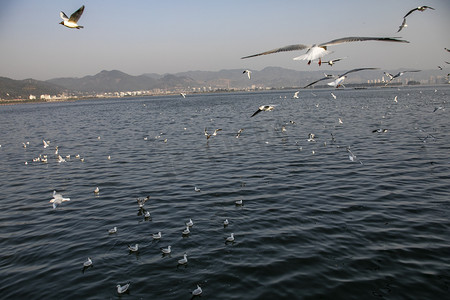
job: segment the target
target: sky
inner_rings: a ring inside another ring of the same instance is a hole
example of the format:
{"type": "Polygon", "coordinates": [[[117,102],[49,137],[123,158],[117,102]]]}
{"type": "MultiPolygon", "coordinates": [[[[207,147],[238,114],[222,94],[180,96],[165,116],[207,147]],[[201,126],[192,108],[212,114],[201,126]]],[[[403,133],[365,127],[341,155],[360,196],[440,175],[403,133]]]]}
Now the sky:
{"type": "Polygon", "coordinates": [[[225,69],[240,69],[261,70],[266,67],[275,66],[301,71],[316,70],[348,70],[361,67],[376,67],[387,70],[402,69],[437,69],[438,65],[450,69],[444,62],[450,60],[450,55],[443,47],[450,48],[450,1],[381,0],[311,1],[289,0],[231,0],[223,1],[201,0],[127,0],[2,0],[0,11],[0,76],[16,79],[34,78],[42,81],[59,77],[80,77],[96,74],[103,70],[119,70],[131,75],[150,73],[164,74],[191,71],[217,71],[225,69]],[[242,60],[241,57],[292,44],[310,44],[321,43],[347,36],[401,37],[411,43],[358,42],[335,45],[328,49],[335,52],[324,58],[347,58],[332,67],[291,60],[306,51],[297,51],[273,54],[242,60]],[[63,10],[68,16],[85,4],[85,10],[78,23],[83,29],[70,29],[61,25],[59,13],[63,10]],[[408,27],[397,33],[403,17],[409,10],[420,5],[427,5],[436,9],[412,13],[407,19],[408,27]]]}

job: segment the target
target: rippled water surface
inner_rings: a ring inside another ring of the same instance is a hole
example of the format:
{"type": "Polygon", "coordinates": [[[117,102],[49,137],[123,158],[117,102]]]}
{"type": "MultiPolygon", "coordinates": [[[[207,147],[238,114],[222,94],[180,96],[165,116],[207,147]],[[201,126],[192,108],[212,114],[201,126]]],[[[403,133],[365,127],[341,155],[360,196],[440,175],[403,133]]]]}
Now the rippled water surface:
{"type": "Polygon", "coordinates": [[[292,99],[293,91],[198,95],[176,96],[14,105],[0,107],[0,181],[1,185],[0,240],[0,295],[5,299],[188,299],[198,283],[203,289],[202,299],[445,299],[450,293],[450,179],[449,86],[333,91],[337,98],[333,99],[329,90],[300,91],[300,99],[292,99]],[[53,209],[50,201],[54,190],[71,199],[53,209]],[[135,199],[148,196],[150,200],[143,206],[152,216],[145,218],[135,199]],[[276,104],[273,111],[250,116],[263,104],[276,104]],[[118,296],[115,286],[131,281],[129,292],[118,296]],[[189,236],[181,236],[190,217],[194,223],[189,236]],[[163,256],[159,248],[172,245],[171,256],[163,256]],[[138,253],[128,251],[127,244],[140,244],[138,253]],[[176,265],[185,252],[188,257],[187,266],[176,265]],[[92,257],[93,266],[84,270],[83,261],[92,257]],[[40,155],[47,155],[48,163],[32,161],[40,155]],[[163,236],[159,241],[152,240],[152,234],[161,231],[163,236]],[[216,135],[206,140],[205,129],[210,133],[220,128],[216,135]],[[224,243],[232,232],[235,236],[235,243],[224,243]],[[55,146],[66,161],[58,162],[55,146]],[[119,231],[115,234],[107,234],[114,225],[119,231]],[[308,133],[313,133],[316,141],[308,141],[308,133]],[[48,148],[43,147],[43,139],[51,141],[48,148]],[[356,157],[350,161],[347,147],[356,157]],[[241,199],[244,205],[238,207],[234,202],[241,199]],[[235,134],[244,127],[239,139],[235,134]],[[379,134],[375,129],[388,129],[379,134]],[[222,226],[226,218],[231,224],[222,226]],[[98,185],[100,194],[93,192],[98,185]]]}

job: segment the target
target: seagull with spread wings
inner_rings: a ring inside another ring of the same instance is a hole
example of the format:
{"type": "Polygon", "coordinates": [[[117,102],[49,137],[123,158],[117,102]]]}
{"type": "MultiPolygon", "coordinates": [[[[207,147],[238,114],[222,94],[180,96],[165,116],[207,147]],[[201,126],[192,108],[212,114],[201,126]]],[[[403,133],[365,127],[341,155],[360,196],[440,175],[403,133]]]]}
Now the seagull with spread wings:
{"type": "Polygon", "coordinates": [[[64,20],[58,24],[60,24],[69,28],[75,28],[77,29],[84,28],[84,27],[77,24],[78,21],[83,13],[85,7],[84,5],[81,7],[70,16],[70,18],[63,12],[61,10],[60,15],[60,17],[64,20]]]}
{"type": "Polygon", "coordinates": [[[384,72],[384,74],[390,78],[388,82],[385,85],[389,84],[392,80],[399,77],[403,75],[407,72],[419,72],[422,70],[412,70],[408,71],[401,71],[394,75],[387,72],[384,72]]]}
{"type": "Polygon", "coordinates": [[[427,6],[423,5],[425,6],[420,6],[413,9],[408,12],[403,18],[402,24],[400,25],[398,31],[396,32],[400,32],[404,27],[407,27],[406,20],[407,16],[408,16],[415,11],[419,11],[422,12],[426,10],[427,9],[435,10],[434,8],[427,6]]]}
{"type": "Polygon", "coordinates": [[[308,49],[306,53],[300,56],[293,58],[295,60],[307,60],[309,66],[313,60],[318,60],[319,67],[322,63],[321,59],[326,55],[332,52],[328,50],[328,46],[351,42],[362,41],[378,41],[391,42],[410,43],[405,40],[401,40],[397,38],[389,37],[345,37],[343,38],[335,39],[325,43],[310,45],[299,44],[282,47],[256,54],[243,57],[240,59],[244,59],[258,56],[271,54],[281,52],[300,50],[308,49]]]}
{"type": "MultiPolygon", "coordinates": [[[[336,78],[334,81],[327,83],[330,86],[337,88],[343,85],[343,81],[347,78],[347,74],[360,71],[367,70],[375,70],[379,68],[356,68],[358,69],[353,69],[335,77],[336,78]]],[[[321,81],[326,80],[331,78],[328,76],[326,76],[307,85],[302,88],[306,88],[315,84],[321,81]]]]}

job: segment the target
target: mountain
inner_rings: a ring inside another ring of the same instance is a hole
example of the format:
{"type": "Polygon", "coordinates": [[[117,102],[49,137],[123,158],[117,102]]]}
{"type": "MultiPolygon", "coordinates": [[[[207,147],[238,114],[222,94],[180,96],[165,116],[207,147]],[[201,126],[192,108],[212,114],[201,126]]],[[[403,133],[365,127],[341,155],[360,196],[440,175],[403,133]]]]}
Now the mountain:
{"type": "Polygon", "coordinates": [[[43,81],[33,80],[35,79],[16,80],[4,77],[0,77],[0,99],[28,99],[31,94],[37,97],[43,94],[55,95],[65,93],[66,89],[62,87],[49,82],[43,81]]]}

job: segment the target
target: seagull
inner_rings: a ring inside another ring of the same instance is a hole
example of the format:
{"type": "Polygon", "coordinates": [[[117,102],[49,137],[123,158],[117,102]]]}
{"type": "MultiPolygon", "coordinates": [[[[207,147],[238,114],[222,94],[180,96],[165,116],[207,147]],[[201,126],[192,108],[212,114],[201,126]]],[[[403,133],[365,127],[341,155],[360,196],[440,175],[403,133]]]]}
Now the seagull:
{"type": "Polygon", "coordinates": [[[64,20],[58,24],[60,24],[65,26],[69,28],[74,28],[79,29],[84,27],[77,24],[77,23],[83,13],[85,7],[84,5],[81,7],[70,16],[70,18],[69,19],[65,13],[61,11],[60,13],[60,17],[64,20]]]}
{"type": "Polygon", "coordinates": [[[170,245],[166,248],[160,248],[163,254],[170,254],[171,252],[171,247],[170,245]]]}
{"type": "Polygon", "coordinates": [[[446,50],[448,52],[450,52],[450,49],[446,48],[443,49],[446,50]]]}
{"type": "Polygon", "coordinates": [[[331,96],[335,99],[337,98],[335,94],[331,92],[331,96]]]}
{"type": "Polygon", "coordinates": [[[56,209],[56,206],[66,201],[70,201],[70,198],[65,198],[60,194],[55,191],[53,191],[53,200],[52,198],[49,202],[53,204],[53,209],[56,209]]]}
{"type": "Polygon", "coordinates": [[[188,260],[187,258],[187,254],[185,252],[183,258],[183,259],[178,260],[178,264],[180,265],[184,265],[187,264],[188,260]]]}
{"type": "MultiPolygon", "coordinates": [[[[366,70],[375,70],[379,68],[357,68],[348,71],[340,75],[334,77],[336,78],[338,78],[333,81],[334,82],[326,83],[330,86],[337,88],[341,86],[343,82],[347,77],[346,75],[350,73],[366,70]]],[[[326,76],[309,84],[303,87],[304,88],[306,88],[315,84],[321,81],[326,80],[330,78],[329,76],[326,76]]]]}
{"type": "Polygon", "coordinates": [[[194,225],[194,224],[191,218],[186,224],[186,226],[191,227],[194,225]]]}
{"type": "Polygon", "coordinates": [[[335,62],[341,61],[341,60],[345,58],[337,58],[339,59],[335,59],[323,62],[321,63],[329,64],[327,65],[333,66],[335,62]]]}
{"type": "Polygon", "coordinates": [[[208,141],[211,136],[216,136],[218,131],[222,131],[222,129],[218,128],[220,129],[215,129],[213,133],[211,134],[208,133],[206,129],[205,127],[204,132],[205,135],[208,141]]]}
{"type": "Polygon", "coordinates": [[[45,148],[47,148],[48,147],[50,142],[48,141],[43,140],[44,149],[45,148]]]}
{"type": "Polygon", "coordinates": [[[235,238],[234,237],[234,233],[231,233],[229,237],[226,238],[226,242],[234,242],[235,238]]]}
{"type": "Polygon", "coordinates": [[[88,267],[92,265],[93,263],[90,257],[87,258],[87,259],[83,264],[84,267],[88,267]]]}
{"type": "Polygon", "coordinates": [[[97,186],[94,191],[95,194],[99,194],[100,191],[98,186],[97,186]]]}
{"type": "Polygon", "coordinates": [[[138,244],[133,245],[135,246],[129,245],[128,244],[128,249],[132,252],[137,252],[139,248],[138,245],[138,244]]]}
{"type": "Polygon", "coordinates": [[[223,222],[224,227],[228,226],[229,224],[229,223],[228,219],[224,219],[226,220],[223,222]]]}
{"type": "Polygon", "coordinates": [[[197,288],[193,291],[192,290],[192,295],[194,296],[198,296],[202,294],[202,290],[200,286],[197,284],[197,288]]]}
{"type": "Polygon", "coordinates": [[[296,91],[293,96],[294,99],[298,99],[299,97],[298,98],[299,91],[296,91]]]}
{"type": "Polygon", "coordinates": [[[244,69],[243,74],[247,73],[248,78],[251,79],[251,73],[253,73],[249,70],[245,70],[244,69]]]}
{"type": "Polygon", "coordinates": [[[130,285],[130,282],[128,282],[128,283],[122,286],[121,285],[117,285],[117,290],[118,294],[122,294],[126,292],[128,289],[130,285]]]}
{"type": "Polygon", "coordinates": [[[201,189],[195,186],[194,189],[196,192],[200,192],[201,190],[201,189]]]}
{"type": "Polygon", "coordinates": [[[113,227],[113,228],[108,230],[109,234],[112,234],[117,233],[117,227],[113,227]]]}
{"type": "Polygon", "coordinates": [[[262,107],[261,105],[255,113],[252,113],[254,114],[250,117],[256,116],[255,115],[262,111],[272,111],[274,109],[275,105],[262,105],[262,107]]]}
{"type": "MultiPolygon", "coordinates": [[[[350,149],[351,148],[347,147],[347,151],[349,154],[349,160],[353,162],[356,161],[357,158],[350,149]]],[[[360,160],[359,159],[360,164],[362,164],[364,163],[360,160]]]]}
{"type": "Polygon", "coordinates": [[[188,227],[187,225],[185,230],[183,230],[182,234],[185,235],[189,235],[190,234],[189,225],[188,227]]]}
{"type": "Polygon", "coordinates": [[[306,53],[300,56],[294,58],[294,60],[307,60],[309,66],[312,61],[318,59],[319,67],[322,63],[321,58],[332,52],[327,50],[328,46],[335,45],[343,43],[361,41],[375,41],[394,42],[409,43],[408,41],[390,37],[344,37],[320,44],[308,45],[301,44],[291,45],[279,48],[248,56],[242,57],[242,59],[275,53],[282,52],[300,50],[308,49],[306,53]]]}
{"type": "Polygon", "coordinates": [[[314,140],[315,136],[315,134],[311,133],[310,134],[309,132],[307,141],[310,142],[315,142],[315,138],[314,140]]]}
{"type": "Polygon", "coordinates": [[[140,208],[144,207],[146,200],[147,202],[150,198],[150,196],[145,197],[147,198],[139,198],[138,197],[137,202],[140,208]]]}
{"type": "Polygon", "coordinates": [[[376,129],[371,132],[375,133],[385,133],[389,130],[388,129],[384,129],[381,128],[377,129],[376,129]]]}
{"type": "Polygon", "coordinates": [[[427,9],[435,10],[435,9],[429,6],[419,6],[409,11],[403,18],[402,24],[399,27],[399,28],[397,32],[399,32],[405,27],[407,27],[406,20],[407,16],[408,16],[415,11],[420,11],[422,12],[426,10],[427,9]]]}
{"type": "Polygon", "coordinates": [[[243,201],[241,198],[240,200],[236,200],[235,203],[238,207],[239,206],[243,205],[243,201]]]}
{"type": "Polygon", "coordinates": [[[186,96],[186,94],[184,93],[180,93],[180,94],[184,99],[186,96]]]}
{"type": "Polygon", "coordinates": [[[147,210],[145,210],[144,215],[145,218],[149,218],[150,216],[150,212],[147,210]]]}
{"type": "Polygon", "coordinates": [[[343,120],[342,122],[341,118],[338,119],[339,124],[343,124],[343,120]]]}
{"type": "Polygon", "coordinates": [[[383,73],[391,79],[384,85],[388,85],[392,80],[401,76],[408,72],[419,72],[422,70],[411,70],[409,71],[401,71],[394,75],[387,72],[385,72],[383,73]]]}
{"type": "Polygon", "coordinates": [[[161,239],[162,235],[161,232],[159,232],[155,234],[152,234],[152,238],[155,240],[157,240],[161,239]]]}
{"type": "Polygon", "coordinates": [[[445,110],[443,106],[439,106],[434,108],[433,112],[435,112],[439,110],[445,110]]]}
{"type": "Polygon", "coordinates": [[[397,104],[398,100],[398,96],[395,96],[394,98],[394,102],[396,102],[397,104]]]}
{"type": "Polygon", "coordinates": [[[242,129],[239,129],[235,137],[238,138],[239,138],[244,129],[245,128],[240,128],[242,129]]]}
{"type": "Polygon", "coordinates": [[[60,155],[58,155],[58,163],[66,162],[66,160],[60,155]]]}

